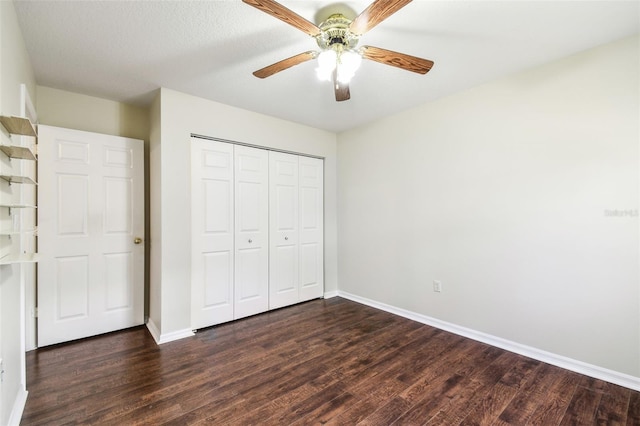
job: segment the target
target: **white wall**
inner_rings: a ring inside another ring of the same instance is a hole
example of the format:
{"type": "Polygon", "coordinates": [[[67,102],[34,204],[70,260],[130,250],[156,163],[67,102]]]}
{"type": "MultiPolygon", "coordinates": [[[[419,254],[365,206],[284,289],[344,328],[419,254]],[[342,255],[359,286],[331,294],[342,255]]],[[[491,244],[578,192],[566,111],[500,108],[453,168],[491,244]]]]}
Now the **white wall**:
{"type": "Polygon", "coordinates": [[[160,122],[159,138],[151,137],[151,186],[159,189],[159,193],[152,191],[151,205],[160,207],[151,209],[151,293],[150,316],[162,337],[183,333],[190,330],[190,249],[191,245],[190,222],[190,137],[191,133],[325,157],[325,291],[337,291],[336,142],[335,134],[236,108],[166,89],[161,89],[159,115],[152,111],[151,118],[152,129],[160,122]]]}
{"type": "MultiPolygon", "coordinates": [[[[5,373],[0,388],[0,424],[17,423],[22,412],[26,396],[23,374],[24,370],[24,340],[23,330],[24,318],[21,317],[23,298],[21,285],[32,285],[26,277],[33,279],[33,265],[0,266],[0,356],[3,360],[5,373]]],[[[20,84],[25,83],[33,101],[35,94],[35,81],[20,29],[18,25],[13,2],[2,1],[0,5],[0,111],[5,115],[20,115],[21,110],[20,93],[20,84]]],[[[0,167],[3,173],[21,173],[20,160],[9,160],[0,152],[0,167]]],[[[4,200],[15,200],[19,195],[19,185],[9,186],[5,183],[0,183],[0,196],[4,200]]],[[[20,251],[19,243],[14,245],[6,237],[2,237],[2,254],[20,251]]],[[[1,209],[0,220],[3,226],[8,224],[8,209],[1,209]]],[[[0,135],[1,143],[12,143],[4,129],[0,135]]],[[[27,217],[28,213],[21,211],[20,215],[27,217]]]]}
{"type": "Polygon", "coordinates": [[[109,100],[52,88],[44,86],[37,86],[37,107],[39,122],[48,125],[85,131],[145,140],[149,140],[149,109],[109,100]]]}
{"type": "Polygon", "coordinates": [[[445,98],[342,134],[338,135],[339,289],[346,292],[618,372],[640,377],[639,209],[639,49],[638,36],[604,46],[445,98]],[[442,293],[433,293],[433,279],[443,281],[442,293]],[[630,216],[610,216],[615,209],[630,216]]]}

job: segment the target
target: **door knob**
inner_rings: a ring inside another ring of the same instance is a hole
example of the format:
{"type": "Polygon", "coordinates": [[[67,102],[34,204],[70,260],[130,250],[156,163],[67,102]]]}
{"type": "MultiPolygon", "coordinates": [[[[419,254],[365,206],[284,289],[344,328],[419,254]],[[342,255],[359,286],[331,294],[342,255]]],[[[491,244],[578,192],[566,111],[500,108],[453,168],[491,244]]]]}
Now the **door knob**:
{"type": "Polygon", "coordinates": [[[248,243],[252,243],[252,239],[250,239],[249,238],[248,243]]]}
{"type": "Polygon", "coordinates": [[[142,238],[137,237],[135,238],[134,239],[134,244],[139,245],[137,244],[141,244],[143,240],[142,239],[142,238]]]}
{"type": "Polygon", "coordinates": [[[288,237],[283,238],[286,240],[288,240],[288,237]]]}

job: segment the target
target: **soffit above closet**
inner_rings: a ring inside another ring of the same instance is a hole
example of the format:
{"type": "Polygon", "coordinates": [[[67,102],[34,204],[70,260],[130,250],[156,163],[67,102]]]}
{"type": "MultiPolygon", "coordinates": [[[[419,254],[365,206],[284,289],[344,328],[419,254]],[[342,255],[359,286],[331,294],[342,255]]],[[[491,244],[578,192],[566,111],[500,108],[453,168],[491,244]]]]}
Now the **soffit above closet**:
{"type": "MultiPolygon", "coordinates": [[[[149,104],[157,87],[164,87],[230,105],[335,132],[340,132],[429,101],[544,63],[637,33],[640,29],[640,3],[633,1],[413,1],[363,37],[360,42],[431,59],[436,64],[427,75],[420,75],[365,60],[351,83],[351,101],[336,103],[330,83],[317,81],[314,61],[300,65],[263,80],[254,77],[251,72],[289,56],[318,48],[313,38],[239,1],[45,1],[17,0],[15,6],[38,84],[70,91],[143,106],[149,104]]],[[[318,11],[335,2],[282,0],[282,4],[314,23],[318,11]]],[[[352,9],[360,13],[370,1],[343,2],[352,9]]]]}

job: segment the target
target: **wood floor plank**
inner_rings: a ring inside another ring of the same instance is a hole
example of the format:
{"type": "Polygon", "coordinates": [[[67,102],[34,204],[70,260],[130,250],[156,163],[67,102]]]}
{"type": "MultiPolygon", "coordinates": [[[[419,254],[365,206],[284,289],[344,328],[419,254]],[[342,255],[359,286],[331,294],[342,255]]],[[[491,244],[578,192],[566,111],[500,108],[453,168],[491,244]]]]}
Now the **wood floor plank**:
{"type": "Polygon", "coordinates": [[[546,398],[552,385],[557,379],[555,367],[542,363],[538,367],[529,374],[529,379],[525,382],[505,409],[498,418],[496,424],[505,425],[523,425],[527,423],[534,413],[540,403],[541,398],[546,398]]]}
{"type": "MultiPolygon", "coordinates": [[[[411,339],[393,351],[371,358],[371,353],[367,353],[366,360],[361,358],[346,367],[336,379],[340,382],[345,384],[345,394],[355,401],[354,395],[362,394],[361,384],[375,377],[375,381],[386,379],[398,374],[404,366],[409,365],[430,354],[429,348],[436,339],[431,337],[439,332],[432,328],[424,328],[424,334],[416,333],[411,333],[411,339]],[[403,358],[404,362],[399,364],[398,360],[403,358]]],[[[343,411],[351,407],[347,404],[339,409],[334,407],[335,402],[331,401],[324,406],[306,415],[305,421],[314,421],[319,417],[326,421],[343,411]]],[[[319,385],[318,392],[324,392],[324,386],[319,385]]]]}
{"type": "Polygon", "coordinates": [[[519,424],[557,425],[561,420],[567,424],[613,424],[640,425],[640,393],[564,370],[337,297],[305,303],[205,329],[188,338],[158,346],[144,326],[33,351],[27,354],[27,387],[29,394],[21,425],[85,424],[90,425],[185,425],[198,424],[237,425],[325,424],[340,425],[438,424],[442,425],[519,424]]]}
{"type": "Polygon", "coordinates": [[[504,410],[519,390],[511,386],[507,386],[502,383],[498,382],[467,415],[460,423],[460,425],[468,426],[483,425],[491,424],[504,410]]]}
{"type": "Polygon", "coordinates": [[[626,426],[636,426],[640,425],[640,392],[631,392],[628,411],[627,412],[627,417],[626,426]]]}
{"type": "Polygon", "coordinates": [[[485,353],[497,355],[494,360],[482,371],[473,377],[469,377],[463,388],[459,391],[451,395],[449,402],[446,407],[440,410],[436,416],[427,422],[428,425],[448,425],[461,423],[474,409],[482,403],[484,397],[512,367],[513,358],[510,354],[496,348],[489,348],[485,353]]]}
{"type": "Polygon", "coordinates": [[[376,410],[357,424],[361,426],[391,425],[411,407],[411,403],[410,403],[400,396],[396,395],[380,408],[376,410]]]}
{"type": "Polygon", "coordinates": [[[540,362],[509,352],[507,360],[511,363],[511,368],[507,371],[484,397],[469,413],[461,422],[461,424],[470,425],[488,424],[496,419],[504,410],[511,401],[522,385],[529,379],[531,374],[538,368],[540,362]]]}
{"type": "Polygon", "coordinates": [[[464,339],[449,348],[447,357],[436,360],[428,370],[424,372],[404,391],[395,398],[374,412],[371,416],[364,419],[363,424],[390,424],[395,421],[402,423],[413,422],[423,423],[429,420],[446,401],[446,392],[455,388],[464,380],[464,376],[455,373],[456,371],[463,370],[470,361],[470,357],[474,352],[480,354],[486,347],[475,342],[464,339]]]}
{"type": "Polygon", "coordinates": [[[328,425],[347,425],[358,424],[385,402],[398,394],[406,385],[394,379],[381,380],[379,377],[374,380],[368,381],[367,384],[370,389],[365,388],[357,401],[344,409],[340,414],[329,419],[324,419],[328,425]]]}
{"type": "Polygon", "coordinates": [[[580,381],[581,376],[576,373],[568,372],[558,368],[558,373],[559,377],[549,390],[546,398],[539,400],[541,401],[529,420],[529,424],[539,426],[556,425],[560,423],[574,394],[576,387],[580,381]]]}
{"type": "Polygon", "coordinates": [[[631,391],[622,387],[611,385],[609,392],[603,394],[596,412],[596,424],[604,426],[623,426],[626,424],[627,416],[630,400],[631,391]]]}
{"type": "Polygon", "coordinates": [[[562,426],[568,425],[585,424],[593,422],[597,408],[602,397],[602,393],[597,391],[580,386],[577,386],[574,395],[560,424],[562,426]]]}
{"type": "Polygon", "coordinates": [[[517,356],[512,369],[500,380],[503,385],[519,389],[532,378],[531,374],[540,366],[541,362],[521,356],[517,356]]]}
{"type": "Polygon", "coordinates": [[[457,374],[454,374],[442,381],[438,381],[435,386],[430,386],[427,395],[414,403],[409,409],[396,419],[395,423],[400,424],[416,424],[416,425],[428,423],[438,412],[447,407],[451,394],[456,393],[462,390],[466,384],[465,377],[457,374]]]}
{"type": "Polygon", "coordinates": [[[321,416],[322,422],[330,422],[334,416],[339,414],[339,424],[351,424],[362,419],[373,411],[379,406],[381,401],[380,396],[385,394],[385,399],[389,399],[401,389],[400,382],[409,380],[410,376],[414,380],[417,373],[427,361],[432,363],[434,358],[438,356],[450,346],[461,339],[448,333],[443,333],[436,329],[428,328],[426,335],[420,335],[416,332],[407,337],[414,339],[413,344],[408,344],[398,349],[398,353],[391,354],[375,361],[371,360],[365,363],[367,368],[359,373],[354,385],[347,388],[348,392],[356,397],[357,401],[350,406],[343,407],[339,410],[333,409],[330,416],[326,413],[321,416]]]}

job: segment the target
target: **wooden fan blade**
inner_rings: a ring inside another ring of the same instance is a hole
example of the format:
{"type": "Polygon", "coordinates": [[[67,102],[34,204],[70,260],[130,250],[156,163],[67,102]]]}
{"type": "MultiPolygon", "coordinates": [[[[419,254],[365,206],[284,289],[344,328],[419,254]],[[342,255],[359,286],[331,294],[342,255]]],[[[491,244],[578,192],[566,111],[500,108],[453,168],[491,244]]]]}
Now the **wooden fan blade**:
{"type": "Polygon", "coordinates": [[[259,70],[253,72],[253,75],[259,78],[265,78],[296,65],[297,65],[315,58],[317,53],[313,51],[306,51],[308,52],[301,53],[275,63],[259,70]]]}
{"type": "Polygon", "coordinates": [[[362,35],[405,6],[413,0],[376,0],[351,22],[349,29],[351,33],[358,35],[362,35]]]}
{"type": "Polygon", "coordinates": [[[421,74],[425,74],[433,67],[434,62],[429,60],[401,53],[384,49],[371,46],[362,46],[361,53],[363,58],[400,68],[421,74]]]}
{"type": "Polygon", "coordinates": [[[335,96],[336,101],[340,102],[350,99],[350,92],[348,84],[340,83],[337,78],[337,71],[334,70],[333,75],[333,80],[335,96]]]}
{"type": "Polygon", "coordinates": [[[311,36],[316,36],[322,32],[316,25],[273,0],[243,0],[243,2],[260,10],[284,22],[289,24],[311,36]]]}

